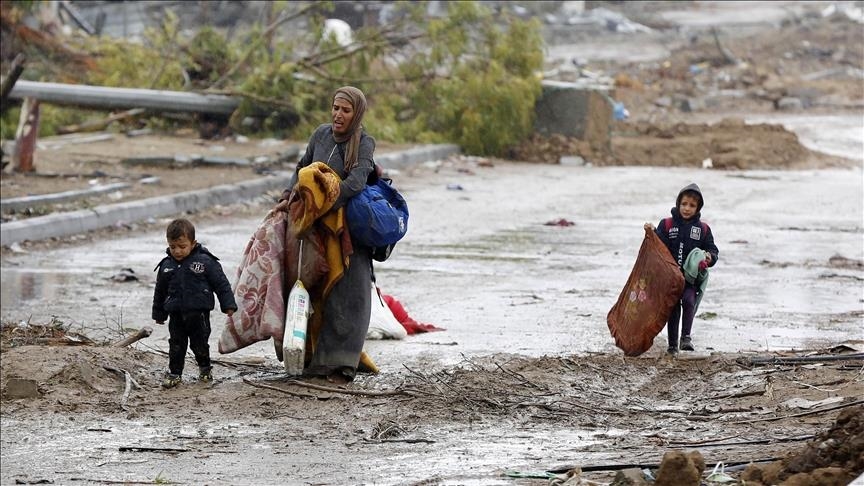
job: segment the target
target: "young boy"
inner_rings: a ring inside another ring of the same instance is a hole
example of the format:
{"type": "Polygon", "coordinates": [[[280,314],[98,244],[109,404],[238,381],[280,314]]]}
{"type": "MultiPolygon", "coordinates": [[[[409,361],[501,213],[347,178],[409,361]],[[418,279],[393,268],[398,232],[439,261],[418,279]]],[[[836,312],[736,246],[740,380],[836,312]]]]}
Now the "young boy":
{"type": "Polygon", "coordinates": [[[214,309],[214,292],[218,297],[222,312],[230,316],[237,310],[231,287],[216,257],[195,240],[195,226],[187,219],[176,219],[168,225],[166,233],[168,245],[166,257],[156,266],[157,276],[151,317],[161,326],[169,316],[169,370],[162,387],[171,388],[181,384],[187,346],[192,349],[199,368],[199,381],[204,382],[212,381],[211,365],[208,342],[210,335],[210,311],[214,309]]]}
{"type": "Polygon", "coordinates": [[[676,200],[676,206],[671,209],[672,216],[661,220],[656,230],[650,223],[645,223],[645,229],[653,229],[665,244],[685,275],[685,286],[679,303],[674,306],[667,323],[668,346],[667,353],[674,355],[678,353],[679,348],[678,335],[678,322],[680,316],[682,327],[680,349],[684,351],[694,351],[691,336],[692,326],[696,311],[704,289],[703,283],[707,277],[707,268],[715,265],[719,256],[719,251],[714,242],[713,234],[709,226],[700,220],[704,199],[700,189],[694,182],[680,190],[676,200]]]}

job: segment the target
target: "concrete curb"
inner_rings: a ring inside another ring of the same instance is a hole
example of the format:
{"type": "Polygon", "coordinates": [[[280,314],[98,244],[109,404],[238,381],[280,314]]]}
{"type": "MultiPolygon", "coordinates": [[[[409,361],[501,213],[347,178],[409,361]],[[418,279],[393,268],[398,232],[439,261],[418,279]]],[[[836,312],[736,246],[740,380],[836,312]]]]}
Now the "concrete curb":
{"type": "Polygon", "coordinates": [[[124,183],[115,183],[102,186],[98,186],[83,190],[66,191],[61,193],[19,197],[0,200],[0,206],[3,212],[7,212],[20,211],[33,206],[56,204],[78,200],[85,197],[108,193],[121,190],[130,187],[132,184],[124,183]]]}
{"type": "Polygon", "coordinates": [[[401,151],[381,154],[375,156],[375,162],[386,169],[394,169],[401,170],[411,165],[428,161],[443,159],[460,152],[459,146],[450,144],[442,144],[438,145],[429,145],[421,146],[401,151]]]}
{"type": "MultiPolygon", "coordinates": [[[[234,184],[221,185],[208,189],[192,191],[140,200],[100,206],[92,209],[53,214],[0,224],[0,245],[7,246],[27,240],[33,241],[82,233],[115,225],[119,223],[127,223],[203,209],[217,205],[225,205],[256,198],[269,191],[286,187],[291,178],[291,172],[281,172],[276,175],[234,184]]],[[[387,153],[376,156],[376,162],[385,168],[402,169],[410,165],[443,158],[460,153],[457,145],[426,145],[398,152],[387,153]]]]}

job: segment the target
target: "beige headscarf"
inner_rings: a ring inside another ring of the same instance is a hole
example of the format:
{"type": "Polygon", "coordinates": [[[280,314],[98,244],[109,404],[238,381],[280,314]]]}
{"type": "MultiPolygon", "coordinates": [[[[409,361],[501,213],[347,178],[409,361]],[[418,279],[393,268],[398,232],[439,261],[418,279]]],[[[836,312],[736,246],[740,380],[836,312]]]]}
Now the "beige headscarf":
{"type": "Polygon", "coordinates": [[[361,123],[366,110],[367,101],[362,91],[357,88],[350,86],[345,86],[336,90],[334,97],[334,101],[337,99],[343,99],[349,102],[354,109],[354,116],[347,130],[345,135],[337,136],[334,132],[334,138],[337,143],[348,141],[345,157],[345,173],[349,172],[357,164],[359,152],[359,147],[362,130],[361,123]]]}

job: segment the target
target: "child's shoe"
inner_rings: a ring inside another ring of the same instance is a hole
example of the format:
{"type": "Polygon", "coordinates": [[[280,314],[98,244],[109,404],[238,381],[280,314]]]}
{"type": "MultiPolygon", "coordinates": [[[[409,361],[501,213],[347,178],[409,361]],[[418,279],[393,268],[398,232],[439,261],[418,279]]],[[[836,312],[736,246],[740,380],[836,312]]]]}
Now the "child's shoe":
{"type": "Polygon", "coordinates": [[[683,351],[695,351],[695,349],[692,343],[692,340],[690,336],[683,336],[681,339],[680,349],[683,351]]]}
{"type": "Polygon", "coordinates": [[[178,386],[182,381],[182,376],[172,374],[168,373],[162,383],[163,388],[172,388],[178,386]]]}
{"type": "Polygon", "coordinates": [[[202,369],[199,373],[199,381],[203,383],[211,383],[213,380],[212,373],[210,369],[205,369],[207,370],[202,369]]]}
{"type": "Polygon", "coordinates": [[[669,346],[667,349],[667,354],[674,357],[675,356],[678,354],[678,348],[674,346],[669,346]]]}

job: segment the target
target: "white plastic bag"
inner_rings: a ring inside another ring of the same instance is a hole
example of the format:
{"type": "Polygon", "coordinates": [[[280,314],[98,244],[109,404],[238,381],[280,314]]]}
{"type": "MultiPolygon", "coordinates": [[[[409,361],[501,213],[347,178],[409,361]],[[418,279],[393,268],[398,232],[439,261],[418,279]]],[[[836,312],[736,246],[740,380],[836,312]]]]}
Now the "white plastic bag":
{"type": "Polygon", "coordinates": [[[289,295],[286,311],[286,318],[283,342],[283,361],[286,373],[293,375],[301,375],[304,367],[306,335],[310,306],[310,296],[299,278],[294,285],[289,295]]]}
{"type": "Polygon", "coordinates": [[[373,283],[371,286],[371,309],[369,326],[366,338],[371,340],[392,339],[404,339],[407,335],[407,331],[396,319],[386,304],[379,295],[377,287],[373,283]]]}
{"type": "Polygon", "coordinates": [[[298,263],[298,278],[291,290],[287,301],[285,319],[285,325],[282,346],[283,363],[287,374],[296,376],[302,374],[304,368],[307,324],[311,309],[310,295],[300,279],[300,269],[302,258],[303,240],[300,240],[298,263]]]}

